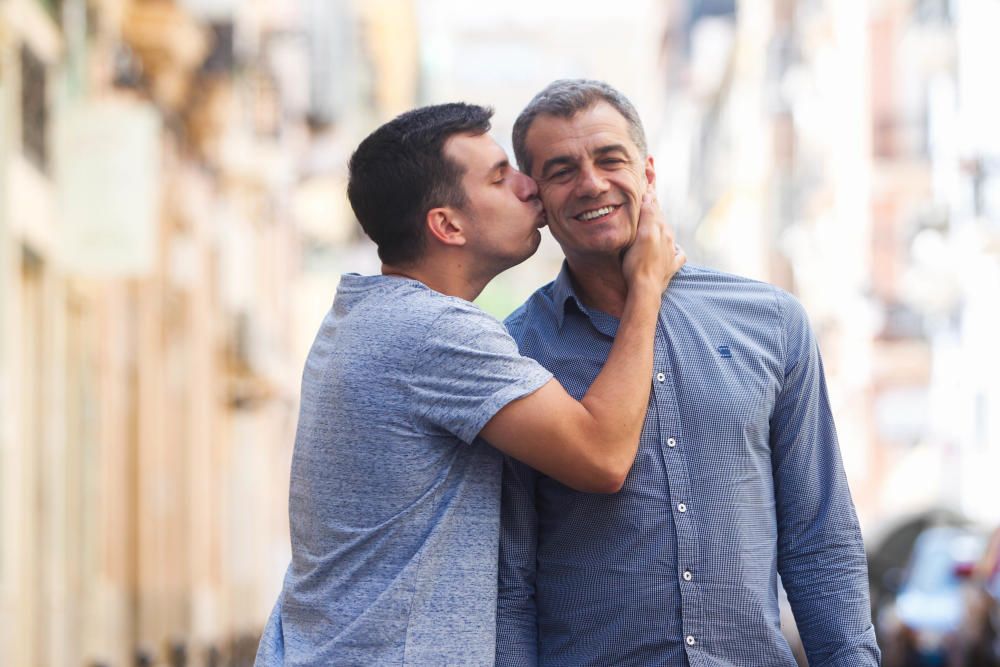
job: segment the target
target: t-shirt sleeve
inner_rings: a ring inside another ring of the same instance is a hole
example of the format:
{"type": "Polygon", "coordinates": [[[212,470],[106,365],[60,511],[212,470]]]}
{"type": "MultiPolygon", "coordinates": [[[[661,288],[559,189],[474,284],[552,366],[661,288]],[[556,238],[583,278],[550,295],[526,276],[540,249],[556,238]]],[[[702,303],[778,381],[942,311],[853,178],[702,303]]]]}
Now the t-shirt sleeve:
{"type": "Polygon", "coordinates": [[[429,329],[423,350],[415,351],[416,357],[412,375],[413,412],[418,425],[428,431],[445,430],[467,443],[472,443],[486,423],[501,409],[512,401],[534,392],[554,377],[536,361],[520,355],[516,344],[501,323],[473,305],[468,306],[452,305],[436,319],[429,329]]]}

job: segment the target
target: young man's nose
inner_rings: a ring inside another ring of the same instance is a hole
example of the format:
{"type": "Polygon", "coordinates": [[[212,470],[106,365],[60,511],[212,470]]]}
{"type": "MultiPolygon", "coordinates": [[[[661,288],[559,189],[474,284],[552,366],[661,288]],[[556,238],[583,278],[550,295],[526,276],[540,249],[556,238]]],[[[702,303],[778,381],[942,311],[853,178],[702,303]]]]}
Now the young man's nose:
{"type": "Polygon", "coordinates": [[[528,201],[538,196],[538,187],[536,182],[530,177],[520,172],[517,172],[519,180],[516,193],[519,198],[523,201],[528,201]]]}

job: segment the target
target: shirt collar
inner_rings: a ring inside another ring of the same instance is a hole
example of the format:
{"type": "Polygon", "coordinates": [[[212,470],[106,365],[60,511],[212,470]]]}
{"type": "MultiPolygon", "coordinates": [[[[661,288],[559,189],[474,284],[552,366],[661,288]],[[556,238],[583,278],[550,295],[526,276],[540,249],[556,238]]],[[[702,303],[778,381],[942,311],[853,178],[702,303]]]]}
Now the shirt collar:
{"type": "Polygon", "coordinates": [[[567,309],[573,307],[586,317],[597,330],[606,335],[612,337],[616,334],[619,323],[618,319],[610,315],[597,310],[592,310],[586,306],[576,293],[572,278],[568,267],[568,263],[564,260],[560,271],[553,284],[553,295],[555,306],[557,326],[561,330],[563,326],[567,309]]]}
{"type": "Polygon", "coordinates": [[[558,327],[561,329],[564,322],[566,309],[572,302],[580,312],[586,313],[587,311],[582,302],[576,294],[571,275],[570,275],[568,264],[564,259],[559,273],[554,282],[553,291],[557,322],[558,327]]]}

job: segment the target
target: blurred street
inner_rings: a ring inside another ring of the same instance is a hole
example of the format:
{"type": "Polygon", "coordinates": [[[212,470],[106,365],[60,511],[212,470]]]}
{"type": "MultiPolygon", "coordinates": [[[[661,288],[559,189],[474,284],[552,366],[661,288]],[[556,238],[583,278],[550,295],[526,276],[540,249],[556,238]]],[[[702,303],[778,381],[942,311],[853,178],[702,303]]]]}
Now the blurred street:
{"type": "MultiPolygon", "coordinates": [[[[380,264],[346,200],[347,158],[373,128],[415,105],[461,100],[495,106],[493,134],[509,153],[513,118],[537,91],[557,77],[606,79],[637,104],[656,165],[658,196],[691,262],[774,283],[800,298],[819,337],[842,452],[868,550],[874,619],[887,665],[1000,666],[1000,162],[999,0],[650,0],[471,3],[452,0],[0,0],[0,666],[249,665],[289,559],[287,493],[301,370],[311,341],[344,272],[376,273],[380,264]]],[[[537,255],[493,281],[478,303],[501,319],[559,271],[561,251],[547,233],[537,255]]]]}

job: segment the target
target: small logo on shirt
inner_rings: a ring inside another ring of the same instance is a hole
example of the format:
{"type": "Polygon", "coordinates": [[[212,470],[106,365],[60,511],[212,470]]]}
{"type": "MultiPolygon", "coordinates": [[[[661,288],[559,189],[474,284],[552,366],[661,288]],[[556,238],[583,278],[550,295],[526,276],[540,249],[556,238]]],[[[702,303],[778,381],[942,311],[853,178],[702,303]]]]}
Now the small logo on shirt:
{"type": "Polygon", "coordinates": [[[721,357],[726,358],[732,358],[732,354],[729,345],[720,345],[717,349],[721,357]]]}

